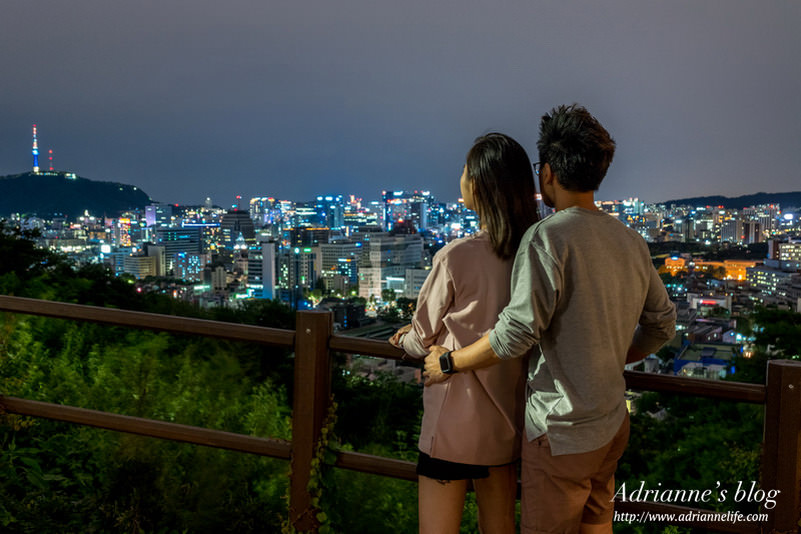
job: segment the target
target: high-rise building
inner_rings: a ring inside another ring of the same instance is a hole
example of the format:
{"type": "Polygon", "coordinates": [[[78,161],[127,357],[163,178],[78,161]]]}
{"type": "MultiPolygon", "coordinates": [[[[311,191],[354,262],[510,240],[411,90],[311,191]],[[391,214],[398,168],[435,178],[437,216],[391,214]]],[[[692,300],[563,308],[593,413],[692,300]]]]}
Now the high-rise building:
{"type": "Polygon", "coordinates": [[[326,227],[298,227],[288,230],[289,242],[291,246],[298,247],[311,247],[326,243],[328,243],[331,230],[326,227]]]}
{"type": "Polygon", "coordinates": [[[316,248],[317,252],[316,261],[317,262],[316,271],[323,276],[335,274],[346,276],[349,284],[355,284],[358,280],[358,264],[363,248],[362,242],[339,242],[337,243],[320,243],[316,248]]]}
{"type": "Polygon", "coordinates": [[[364,244],[364,248],[359,266],[359,292],[360,296],[368,299],[372,297],[380,298],[382,289],[387,289],[388,277],[395,279],[404,279],[407,269],[418,269],[422,267],[423,255],[423,238],[418,234],[407,234],[395,236],[383,233],[381,234],[371,234],[364,244]]]}
{"type": "Polygon", "coordinates": [[[261,242],[251,248],[248,258],[248,271],[247,284],[252,293],[255,298],[271,299],[276,298],[276,242],[261,242]]]}
{"type": "Polygon", "coordinates": [[[165,251],[165,247],[150,243],[144,243],[142,246],[142,251],[145,256],[156,258],[155,263],[155,269],[154,276],[166,276],[167,272],[167,264],[165,251]]]}
{"type": "Polygon", "coordinates": [[[249,214],[254,223],[258,227],[263,227],[269,225],[279,225],[282,221],[281,209],[279,204],[273,197],[255,197],[250,200],[249,205],[249,214]]]}
{"type": "Polygon", "coordinates": [[[778,259],[782,261],[793,262],[801,262],[801,242],[778,243],[778,259]]]}
{"type": "Polygon", "coordinates": [[[179,252],[172,255],[171,259],[173,267],[173,277],[177,279],[191,281],[202,281],[204,271],[209,263],[209,254],[202,254],[183,252],[179,252]]]}
{"type": "Polygon", "coordinates": [[[222,246],[228,250],[233,250],[239,237],[242,237],[247,245],[251,245],[255,243],[255,227],[247,211],[233,209],[227,211],[223,217],[220,225],[222,236],[222,246]]]}
{"type": "Polygon", "coordinates": [[[308,227],[324,227],[325,225],[323,217],[321,217],[314,202],[307,203],[295,203],[294,213],[291,218],[291,226],[295,228],[308,227]]]}
{"type": "Polygon", "coordinates": [[[159,226],[160,227],[168,227],[172,225],[173,207],[171,204],[157,203],[159,204],[152,204],[145,207],[145,219],[147,227],[159,226]]]}
{"type": "Polygon", "coordinates": [[[411,299],[417,299],[421,288],[431,271],[430,269],[408,269],[405,271],[404,292],[404,297],[411,299]]]}
{"type": "Polygon", "coordinates": [[[419,230],[424,230],[428,228],[428,209],[435,201],[434,197],[427,191],[415,191],[411,192],[399,191],[382,191],[382,197],[384,220],[384,229],[388,231],[392,230],[395,225],[400,222],[409,221],[419,230]]]}
{"type": "Polygon", "coordinates": [[[311,247],[289,247],[278,252],[278,287],[291,290],[306,289],[313,289],[316,281],[317,275],[315,271],[315,253],[311,247]]]}
{"type": "Polygon", "coordinates": [[[158,228],[156,232],[158,244],[164,247],[167,260],[167,270],[172,272],[175,268],[175,255],[181,253],[193,255],[199,255],[203,253],[202,228],[198,226],[190,226],[188,227],[168,227],[158,228]]]}
{"type": "Polygon", "coordinates": [[[139,279],[143,279],[149,276],[157,276],[157,256],[133,255],[123,257],[123,272],[128,273],[139,279]]]}
{"type": "Polygon", "coordinates": [[[318,196],[316,199],[316,209],[322,223],[329,228],[334,229],[338,229],[344,226],[345,201],[343,195],[329,195],[327,196],[318,196]]]}

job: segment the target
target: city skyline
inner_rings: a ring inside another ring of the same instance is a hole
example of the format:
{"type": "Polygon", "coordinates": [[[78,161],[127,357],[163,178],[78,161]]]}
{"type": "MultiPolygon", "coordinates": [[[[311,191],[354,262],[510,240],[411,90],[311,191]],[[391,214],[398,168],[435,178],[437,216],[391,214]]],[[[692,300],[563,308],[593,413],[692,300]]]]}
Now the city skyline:
{"type": "Polygon", "coordinates": [[[794,67],[801,49],[801,4],[775,1],[756,4],[715,1],[699,4],[687,1],[644,5],[634,2],[511,3],[499,6],[412,3],[399,7],[351,1],[346,5],[270,6],[249,2],[219,3],[115,5],[84,0],[69,6],[50,1],[8,7],[0,24],[0,41],[7,52],[0,60],[6,79],[0,122],[0,175],[23,173],[32,167],[30,127],[37,123],[41,168],[49,164],[42,156],[53,150],[54,166],[94,180],[118,181],[142,187],[155,201],[196,204],[208,197],[224,206],[236,195],[310,200],[320,194],[354,194],[368,200],[378,198],[381,189],[428,190],[442,200],[458,198],[458,180],[465,153],[476,136],[494,129],[510,134],[524,145],[535,162],[538,117],[555,105],[577,101],[594,113],[617,140],[618,151],[598,199],[637,197],[649,202],[694,196],[796,191],[801,165],[801,70],[794,67]]]}

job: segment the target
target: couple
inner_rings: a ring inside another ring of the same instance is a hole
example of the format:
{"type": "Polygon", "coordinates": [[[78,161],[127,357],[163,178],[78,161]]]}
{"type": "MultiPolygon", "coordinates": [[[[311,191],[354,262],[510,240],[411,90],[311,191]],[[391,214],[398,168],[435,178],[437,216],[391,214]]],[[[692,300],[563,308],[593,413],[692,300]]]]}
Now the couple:
{"type": "Polygon", "coordinates": [[[389,341],[414,356],[425,357],[424,411],[418,460],[420,532],[458,533],[468,479],[474,480],[481,532],[513,532],[518,458],[522,458],[521,532],[612,533],[614,471],[628,441],[628,413],[624,397],[623,364],[641,359],[669,340],[674,334],[675,310],[653,266],[646,243],[637,233],[595,207],[594,197],[612,159],[616,145],[606,130],[586,109],[575,105],[555,108],[541,119],[536,170],[543,201],[557,213],[537,223],[533,169],[523,148],[509,137],[494,133],[479,138],[468,153],[460,183],[465,206],[477,211],[482,231],[449,244],[435,255],[431,272],[421,290],[413,323],[400,329],[389,341]],[[528,381],[523,379],[528,361],[528,381]]]}

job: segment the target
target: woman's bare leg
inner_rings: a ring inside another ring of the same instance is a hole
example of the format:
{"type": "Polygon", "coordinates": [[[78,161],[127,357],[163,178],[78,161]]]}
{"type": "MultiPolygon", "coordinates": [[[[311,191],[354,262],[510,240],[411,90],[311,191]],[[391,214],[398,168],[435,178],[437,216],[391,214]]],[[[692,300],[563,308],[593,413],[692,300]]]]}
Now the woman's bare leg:
{"type": "Polygon", "coordinates": [[[420,475],[419,480],[419,533],[424,534],[459,534],[467,485],[467,480],[439,481],[420,475]]]}
{"type": "Polygon", "coordinates": [[[508,465],[489,468],[490,476],[484,479],[477,479],[473,481],[475,489],[479,513],[478,514],[480,533],[485,534],[515,534],[515,507],[517,488],[517,474],[516,463],[508,465]]]}

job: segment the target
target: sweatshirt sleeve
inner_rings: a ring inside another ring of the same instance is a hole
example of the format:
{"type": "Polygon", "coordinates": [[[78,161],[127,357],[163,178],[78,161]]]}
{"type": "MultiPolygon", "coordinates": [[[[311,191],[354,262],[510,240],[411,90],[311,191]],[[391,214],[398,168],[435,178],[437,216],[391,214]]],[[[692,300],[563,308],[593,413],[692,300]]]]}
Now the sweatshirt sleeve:
{"type": "Polygon", "coordinates": [[[441,331],[445,328],[443,320],[454,299],[454,286],[452,277],[447,267],[443,254],[437,254],[434,258],[432,269],[421,288],[415,313],[412,320],[412,328],[401,340],[402,347],[406,353],[413,357],[424,357],[428,354],[430,346],[435,344],[441,331]]]}
{"type": "Polygon", "coordinates": [[[553,259],[548,253],[531,243],[520,247],[514,262],[511,280],[511,300],[501,313],[495,326],[489,335],[489,342],[496,355],[502,359],[516,358],[525,355],[530,348],[539,342],[545,326],[549,325],[559,298],[562,276],[553,259]]]}
{"type": "Polygon", "coordinates": [[[656,270],[652,268],[649,286],[645,302],[632,343],[633,347],[644,353],[649,354],[655,352],[664,344],[672,339],[675,334],[676,314],[675,306],[670,300],[665,287],[656,270]]]}

